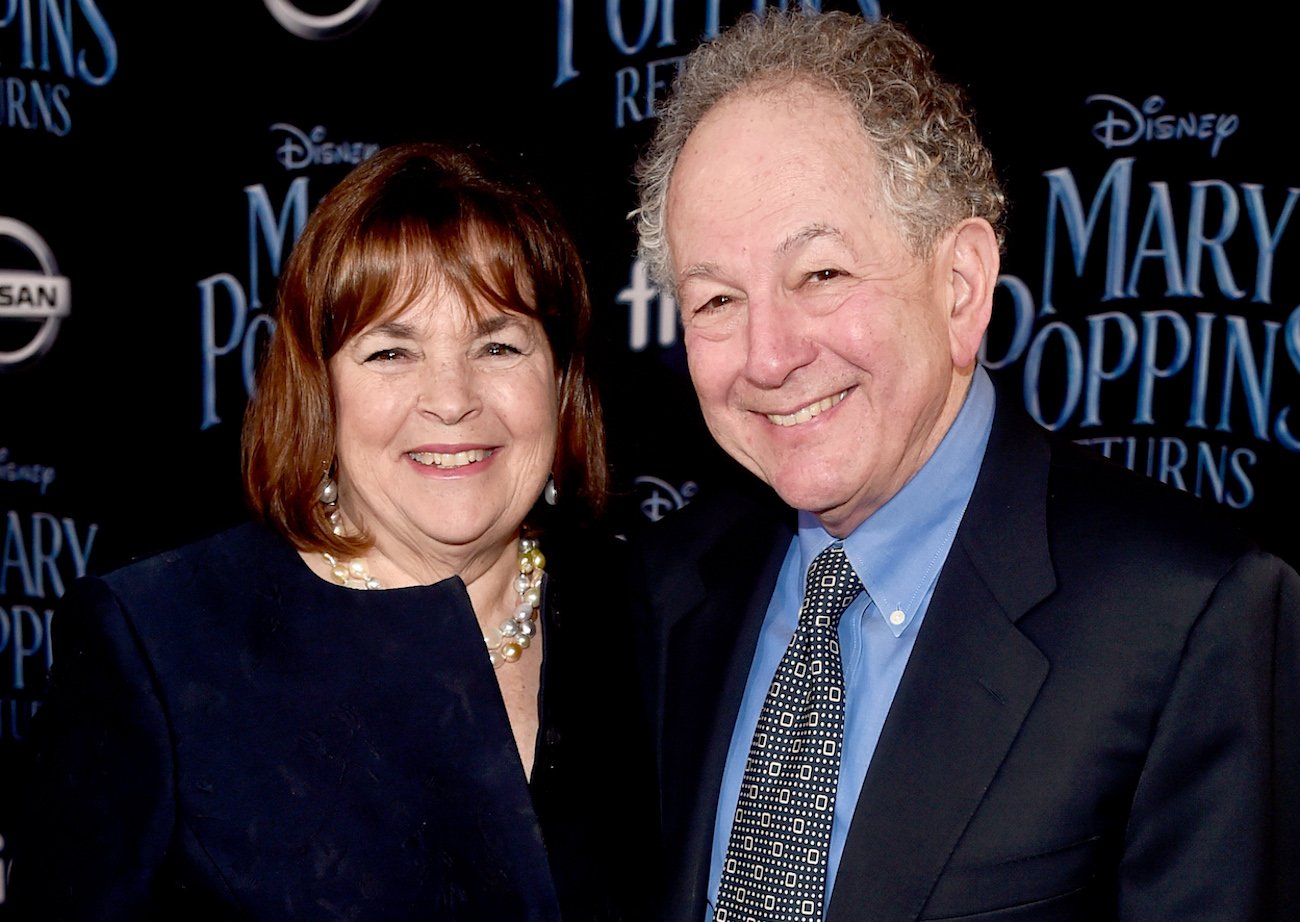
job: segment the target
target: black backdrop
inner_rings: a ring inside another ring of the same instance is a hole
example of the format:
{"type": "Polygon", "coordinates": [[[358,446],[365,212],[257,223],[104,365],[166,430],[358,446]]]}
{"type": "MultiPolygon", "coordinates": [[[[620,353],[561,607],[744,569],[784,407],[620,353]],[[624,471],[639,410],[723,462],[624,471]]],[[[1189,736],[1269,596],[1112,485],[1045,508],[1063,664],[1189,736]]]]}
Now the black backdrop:
{"type": "MultiPolygon", "coordinates": [[[[706,438],[686,380],[673,306],[647,284],[634,261],[632,165],[681,54],[755,4],[707,0],[540,0],[527,3],[434,4],[409,0],[262,0],[161,7],[115,0],[0,0],[0,515],[0,806],[22,796],[3,771],[22,741],[50,662],[50,611],[70,579],[215,530],[240,518],[238,423],[279,266],[311,206],[361,157],[394,141],[429,138],[486,142],[521,156],[557,198],[586,258],[596,309],[617,486],[616,517],[660,516],[733,473],[706,438]]],[[[1300,285],[1292,211],[1300,192],[1290,147],[1292,23],[1284,5],[1246,0],[1196,16],[1182,3],[1006,4],[826,2],[820,6],[898,18],[935,50],[939,68],[968,89],[1013,201],[1004,274],[985,357],[997,376],[1011,378],[1040,422],[1226,508],[1294,564],[1300,555],[1291,527],[1300,422],[1288,414],[1300,393],[1300,285]]]]}

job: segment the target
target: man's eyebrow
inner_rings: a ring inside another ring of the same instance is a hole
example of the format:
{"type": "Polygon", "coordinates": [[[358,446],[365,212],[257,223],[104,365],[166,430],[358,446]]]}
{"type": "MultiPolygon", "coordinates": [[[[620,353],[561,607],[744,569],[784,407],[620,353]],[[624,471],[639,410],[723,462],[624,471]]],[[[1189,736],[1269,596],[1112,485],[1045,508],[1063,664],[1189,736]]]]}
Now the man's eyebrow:
{"type": "MultiPolygon", "coordinates": [[[[777,255],[783,256],[815,239],[830,238],[842,245],[856,257],[856,253],[843,233],[836,227],[819,223],[805,226],[787,236],[776,248],[777,255]]],[[[688,267],[679,274],[679,285],[687,281],[698,278],[714,278],[722,273],[717,263],[701,262],[688,267]]]]}
{"type": "Polygon", "coordinates": [[[778,246],[776,251],[778,255],[784,256],[813,240],[824,238],[831,238],[848,249],[850,253],[854,252],[846,237],[838,228],[824,224],[810,224],[790,234],[778,246]]]}
{"type": "Polygon", "coordinates": [[[679,284],[688,280],[697,278],[714,277],[720,274],[720,267],[715,263],[704,262],[692,265],[680,273],[679,284]]]}

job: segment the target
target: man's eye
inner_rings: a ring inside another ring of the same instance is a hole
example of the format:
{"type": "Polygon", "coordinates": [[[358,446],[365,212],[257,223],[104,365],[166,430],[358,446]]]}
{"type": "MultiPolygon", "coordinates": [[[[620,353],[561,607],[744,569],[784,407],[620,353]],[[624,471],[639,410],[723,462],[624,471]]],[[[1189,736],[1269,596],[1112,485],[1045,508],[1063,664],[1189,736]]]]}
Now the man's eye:
{"type": "Polygon", "coordinates": [[[719,310],[733,302],[733,298],[726,295],[719,295],[712,298],[696,309],[696,313],[706,313],[719,310]]]}

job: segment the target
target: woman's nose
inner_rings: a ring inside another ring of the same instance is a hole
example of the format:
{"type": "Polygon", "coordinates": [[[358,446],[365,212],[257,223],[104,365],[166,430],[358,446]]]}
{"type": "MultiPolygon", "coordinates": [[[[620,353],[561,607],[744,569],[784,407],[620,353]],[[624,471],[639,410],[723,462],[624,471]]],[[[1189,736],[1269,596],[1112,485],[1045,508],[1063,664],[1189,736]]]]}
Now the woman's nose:
{"type": "Polygon", "coordinates": [[[480,408],[481,403],[473,373],[467,362],[443,360],[433,364],[424,381],[417,405],[420,410],[447,425],[453,425],[470,417],[480,408]]]}

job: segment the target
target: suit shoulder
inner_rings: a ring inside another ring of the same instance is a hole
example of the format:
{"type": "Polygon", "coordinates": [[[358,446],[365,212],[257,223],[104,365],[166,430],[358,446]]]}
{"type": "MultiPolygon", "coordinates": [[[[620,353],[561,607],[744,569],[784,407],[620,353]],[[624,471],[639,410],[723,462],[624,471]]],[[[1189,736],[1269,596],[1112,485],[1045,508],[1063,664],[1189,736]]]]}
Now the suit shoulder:
{"type": "Polygon", "coordinates": [[[1164,548],[1172,554],[1234,558],[1256,549],[1254,541],[1222,507],[1129,469],[1091,449],[1064,441],[1054,443],[1049,481],[1049,509],[1052,516],[1082,540],[1090,536],[1098,541],[1139,546],[1154,552],[1164,548]]]}

